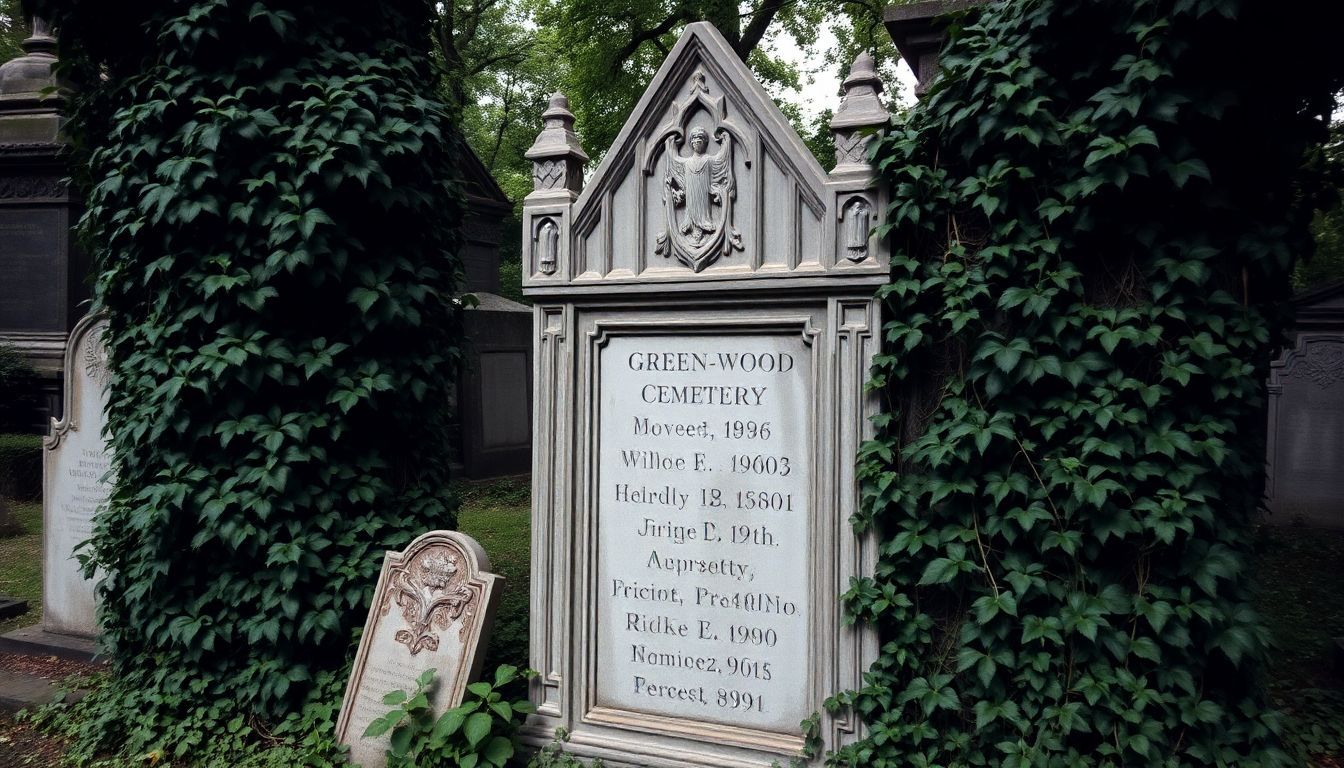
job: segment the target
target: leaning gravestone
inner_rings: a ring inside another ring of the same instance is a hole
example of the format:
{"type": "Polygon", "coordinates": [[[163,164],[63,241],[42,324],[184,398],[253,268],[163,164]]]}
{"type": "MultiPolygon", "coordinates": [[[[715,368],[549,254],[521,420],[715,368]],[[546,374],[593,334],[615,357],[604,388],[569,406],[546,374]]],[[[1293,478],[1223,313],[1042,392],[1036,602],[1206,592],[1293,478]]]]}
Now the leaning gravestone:
{"type": "Polygon", "coordinates": [[[858,686],[877,649],[874,634],[845,625],[839,595],[871,568],[872,543],[850,533],[859,495],[853,465],[878,404],[863,390],[881,326],[874,290],[888,279],[885,246],[869,229],[887,199],[865,157],[869,135],[888,120],[871,58],[862,55],[845,83],[845,98],[832,123],[838,166],[827,175],[716,29],[703,23],[689,25],[585,188],[582,154],[563,95],[553,97],[540,135],[528,154],[534,163],[534,188],[524,205],[524,288],[535,304],[536,390],[533,499],[532,698],[538,709],[524,730],[525,741],[539,746],[560,727],[570,732],[566,750],[617,765],[743,767],[787,763],[809,747],[802,721],[817,715],[815,734],[824,752],[858,736],[862,727],[851,711],[826,712],[822,704],[829,695],[858,686]]]}
{"type": "Polygon", "coordinates": [[[387,552],[346,690],[337,726],[337,739],[350,748],[352,762],[364,768],[380,768],[386,764],[387,734],[375,739],[363,737],[370,722],[393,709],[382,703],[383,696],[395,690],[413,690],[421,673],[431,668],[436,670],[436,686],[431,702],[439,713],[460,703],[467,685],[479,675],[502,577],[487,571],[491,567],[482,546],[468,535],[452,531],[431,531],[415,539],[403,553],[387,552]]]}
{"type": "Polygon", "coordinates": [[[46,632],[91,637],[96,634],[94,581],[84,577],[73,555],[77,546],[91,537],[94,513],[107,501],[111,486],[107,477],[111,462],[103,434],[107,400],[108,364],[103,335],[108,323],[103,315],[88,315],[75,326],[66,349],[64,365],[65,388],[63,418],[52,422],[51,432],[44,442],[43,487],[43,627],[46,632]]]}

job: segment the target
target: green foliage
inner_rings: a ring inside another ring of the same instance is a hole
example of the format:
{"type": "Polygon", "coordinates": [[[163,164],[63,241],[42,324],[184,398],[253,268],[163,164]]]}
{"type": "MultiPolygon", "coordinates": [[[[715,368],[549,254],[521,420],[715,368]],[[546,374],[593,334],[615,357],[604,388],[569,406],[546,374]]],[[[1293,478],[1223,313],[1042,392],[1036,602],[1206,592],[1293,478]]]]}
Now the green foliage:
{"type": "Polygon", "coordinates": [[[335,768],[348,765],[345,747],[336,741],[334,725],[346,676],[322,672],[317,677],[313,699],[329,703],[311,703],[279,720],[272,728],[264,725],[255,717],[237,711],[225,700],[200,707],[188,693],[154,692],[150,707],[139,713],[121,708],[114,699],[124,695],[124,690],[110,674],[73,678],[62,683],[63,695],[77,689],[88,692],[83,698],[71,697],[23,714],[26,719],[45,732],[59,736],[70,745],[64,756],[66,764],[102,768],[142,768],[146,765],[181,766],[256,768],[335,768]],[[84,735],[85,728],[122,729],[126,742],[141,745],[136,750],[114,755],[103,754],[84,735]]]}
{"type": "Polygon", "coordinates": [[[31,31],[22,6],[22,0],[0,0],[0,63],[7,61],[23,54],[21,42],[28,37],[31,31]]]}
{"type": "MultiPolygon", "coordinates": [[[[872,50],[888,72],[897,55],[882,25],[883,3],[876,0],[855,0],[841,4],[826,0],[758,3],[745,9],[724,0],[641,0],[617,4],[599,0],[558,0],[543,4],[536,17],[541,25],[556,30],[553,48],[564,63],[558,85],[568,94],[587,153],[599,159],[611,144],[642,93],[687,23],[706,20],[716,25],[741,59],[746,62],[802,134],[812,134],[812,126],[803,124],[795,96],[803,77],[797,66],[776,51],[776,44],[784,39],[838,72],[846,72],[858,50],[872,50]],[[823,52],[815,50],[821,26],[834,22],[840,42],[834,50],[823,52]]],[[[819,158],[834,153],[828,142],[819,158]]]]}
{"type": "Polygon", "coordinates": [[[515,755],[517,730],[534,707],[526,700],[505,700],[503,691],[522,679],[516,666],[504,665],[496,669],[492,682],[480,681],[467,685],[463,703],[436,716],[430,701],[434,695],[435,670],[429,669],[420,675],[413,691],[394,691],[384,696],[383,703],[396,708],[386,715],[371,722],[363,735],[374,738],[389,734],[388,768],[413,768],[432,765],[452,765],[461,768],[503,768],[515,755]]]}
{"type": "Polygon", "coordinates": [[[18,434],[0,434],[0,497],[12,499],[38,499],[41,494],[42,470],[42,438],[36,435],[18,434]]]}
{"type": "Polygon", "coordinates": [[[1316,212],[1311,225],[1314,244],[1313,252],[1299,262],[1293,273],[1293,287],[1298,291],[1308,291],[1344,280],[1344,197],[1340,194],[1344,186],[1344,123],[1332,124],[1330,139],[1315,154],[1314,161],[1328,174],[1331,197],[1320,211],[1316,212]]]}
{"type": "Polygon", "coordinates": [[[1339,763],[1326,760],[1335,760],[1344,754],[1344,692],[1324,689],[1306,689],[1294,691],[1284,719],[1284,742],[1298,765],[1323,768],[1339,763]]]}
{"type": "Polygon", "coordinates": [[[530,478],[503,478],[489,482],[460,484],[457,489],[462,499],[459,529],[477,539],[490,555],[491,571],[504,577],[504,586],[495,610],[490,639],[484,660],[486,669],[505,663],[522,668],[528,665],[530,593],[530,478]]]}
{"type": "Polygon", "coordinates": [[[568,742],[569,732],[562,728],[557,728],[552,741],[536,753],[527,763],[528,768],[603,768],[604,762],[600,759],[594,759],[590,763],[564,751],[564,744],[568,742]]]}
{"type": "Polygon", "coordinates": [[[882,290],[888,321],[871,383],[889,399],[878,434],[860,453],[865,508],[854,524],[881,539],[874,575],[854,581],[846,596],[853,619],[875,625],[883,645],[862,689],[837,696],[831,706],[854,706],[869,726],[866,738],[829,756],[832,764],[859,766],[1265,766],[1286,764],[1259,686],[1267,634],[1248,604],[1247,537],[1263,481],[1263,386],[1295,255],[1309,251],[1308,225],[1320,180],[1303,155],[1324,136],[1342,74],[1323,29],[1337,29],[1334,9],[1307,23],[1263,5],[1228,0],[1019,1],[995,3],[953,28],[940,85],[874,151],[894,194],[884,230],[894,242],[891,282],[882,290]],[[1275,66],[1247,67],[1244,54],[1254,48],[1275,66]]]}
{"type": "Polygon", "coordinates": [[[272,722],[327,703],[320,681],[344,665],[364,618],[384,550],[399,549],[424,529],[454,527],[456,503],[448,489],[445,403],[458,361],[459,317],[452,298],[457,282],[461,196],[454,183],[455,131],[437,92],[427,42],[431,3],[407,0],[349,7],[312,0],[107,4],[90,0],[48,0],[40,8],[58,23],[71,76],[83,84],[72,126],[88,208],[81,229],[97,265],[96,304],[109,312],[110,393],[108,431],[118,481],[107,509],[99,514],[86,567],[102,569],[100,623],[117,675],[105,696],[93,697],[77,749],[135,754],[162,744],[170,756],[198,749],[201,729],[229,723],[236,714],[272,722]],[[144,726],[126,729],[129,712],[144,726]]]}

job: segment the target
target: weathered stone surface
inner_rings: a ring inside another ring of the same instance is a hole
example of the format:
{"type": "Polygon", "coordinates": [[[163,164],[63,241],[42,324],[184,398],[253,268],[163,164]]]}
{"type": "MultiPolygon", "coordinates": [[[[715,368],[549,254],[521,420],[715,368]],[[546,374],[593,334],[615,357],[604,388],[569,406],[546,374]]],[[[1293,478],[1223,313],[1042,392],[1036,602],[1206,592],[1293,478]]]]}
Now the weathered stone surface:
{"type": "Polygon", "coordinates": [[[1272,364],[1268,387],[1269,399],[1266,502],[1271,512],[1270,521],[1277,523],[1296,523],[1344,529],[1344,332],[1319,331],[1299,334],[1294,347],[1272,364]]]}
{"type": "Polygon", "coordinates": [[[853,463],[878,405],[863,389],[881,325],[873,290],[887,280],[887,245],[869,230],[887,198],[861,149],[864,131],[884,121],[876,76],[861,58],[845,85],[849,105],[836,126],[837,150],[849,153],[832,174],[825,173],[736,55],[710,25],[693,23],[677,43],[586,187],[562,193],[540,186],[524,201],[524,292],[535,301],[536,398],[534,411],[531,665],[539,672],[530,689],[537,711],[523,731],[528,744],[546,744],[557,727],[571,732],[566,750],[616,766],[759,768],[800,759],[807,741],[800,721],[815,715],[823,752],[858,736],[862,727],[851,711],[824,712],[824,699],[859,684],[877,648],[874,634],[844,625],[839,597],[852,578],[871,569],[872,541],[854,537],[847,522],[859,503],[853,463]]]}
{"type": "Polygon", "coordinates": [[[598,617],[597,640],[597,706],[790,733],[816,708],[807,698],[808,655],[809,581],[805,566],[810,556],[811,429],[814,404],[811,339],[800,333],[729,335],[703,338],[678,336],[617,336],[599,348],[597,495],[598,617]]]}
{"type": "Polygon", "coordinates": [[[379,768],[386,764],[387,735],[375,739],[362,737],[369,723],[392,709],[380,701],[389,691],[414,689],[416,678],[427,669],[436,669],[436,687],[431,700],[439,712],[461,703],[467,684],[479,675],[502,578],[488,571],[490,562],[478,541],[456,531],[431,531],[416,538],[403,553],[387,552],[343,701],[337,727],[337,739],[350,747],[352,762],[365,768],[379,768]]]}
{"type": "Polygon", "coordinates": [[[90,637],[96,634],[94,580],[84,578],[74,555],[77,546],[91,537],[94,514],[107,500],[111,487],[110,460],[103,434],[109,375],[106,349],[102,340],[107,320],[100,315],[89,315],[75,326],[66,349],[64,418],[52,423],[51,433],[44,442],[43,495],[43,626],[46,631],[90,637]]]}

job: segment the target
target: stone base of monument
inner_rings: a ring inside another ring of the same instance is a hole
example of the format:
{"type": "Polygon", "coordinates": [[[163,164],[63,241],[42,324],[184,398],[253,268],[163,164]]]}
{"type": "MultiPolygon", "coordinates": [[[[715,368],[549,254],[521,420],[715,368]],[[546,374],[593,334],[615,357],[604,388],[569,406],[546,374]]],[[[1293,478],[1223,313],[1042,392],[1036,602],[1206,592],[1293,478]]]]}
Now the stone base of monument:
{"type": "Polygon", "coordinates": [[[95,661],[97,655],[95,641],[91,638],[49,632],[42,629],[41,625],[33,625],[0,635],[0,651],[36,656],[55,656],[76,661],[87,662],[95,661]]]}
{"type": "Polygon", "coordinates": [[[0,620],[8,619],[23,614],[28,609],[28,601],[18,598],[0,596],[0,620]]]}

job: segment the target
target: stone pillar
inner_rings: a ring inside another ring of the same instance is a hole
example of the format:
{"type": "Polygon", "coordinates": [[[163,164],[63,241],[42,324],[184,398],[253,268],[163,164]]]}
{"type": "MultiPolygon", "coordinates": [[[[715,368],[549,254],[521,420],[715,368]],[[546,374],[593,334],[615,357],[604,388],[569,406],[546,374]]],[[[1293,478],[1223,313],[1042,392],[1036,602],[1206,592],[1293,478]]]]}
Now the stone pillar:
{"type": "Polygon", "coordinates": [[[551,96],[548,108],[543,114],[544,126],[533,145],[524,155],[533,162],[534,190],[524,200],[523,277],[523,285],[543,284],[550,279],[562,279],[569,274],[569,247],[570,207],[583,189],[583,169],[589,159],[573,129],[574,116],[568,109],[568,99],[558,92],[551,96]]]}
{"type": "Polygon", "coordinates": [[[945,30],[949,15],[983,4],[986,0],[926,0],[919,2],[889,6],[885,13],[884,22],[903,59],[909,64],[916,76],[917,82],[915,93],[917,97],[922,97],[937,74],[939,56],[945,40],[945,30]]]}
{"type": "Polygon", "coordinates": [[[835,224],[837,229],[835,261],[837,265],[870,263],[871,258],[886,259],[885,240],[871,234],[887,203],[884,185],[879,184],[876,171],[868,159],[869,145],[879,131],[889,123],[890,115],[879,96],[883,87],[872,56],[865,52],[856,58],[843,85],[841,104],[831,123],[837,162],[829,177],[828,184],[835,196],[835,224]]]}
{"type": "Polygon", "coordinates": [[[72,198],[63,180],[68,175],[61,132],[65,100],[52,70],[56,62],[56,41],[41,18],[33,19],[33,34],[23,42],[24,55],[0,65],[0,277],[0,342],[14,345],[41,375],[45,413],[35,414],[32,422],[46,424],[49,417],[58,416],[62,363],[68,334],[87,309],[79,306],[90,296],[87,260],[75,245],[71,230],[78,218],[78,202],[72,198]]]}

